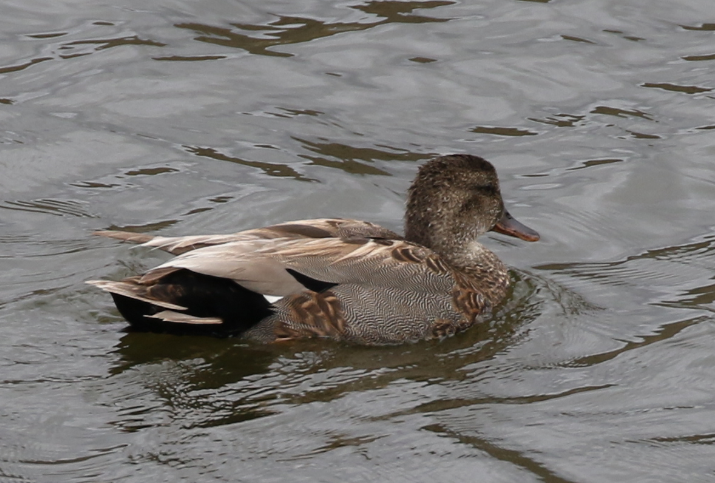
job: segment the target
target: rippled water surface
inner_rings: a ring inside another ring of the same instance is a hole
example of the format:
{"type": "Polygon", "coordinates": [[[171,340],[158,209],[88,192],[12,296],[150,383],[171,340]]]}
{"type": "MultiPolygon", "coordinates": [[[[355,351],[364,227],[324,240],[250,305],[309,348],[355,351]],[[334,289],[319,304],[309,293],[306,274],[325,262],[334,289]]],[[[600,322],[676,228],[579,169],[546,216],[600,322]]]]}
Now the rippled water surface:
{"type": "Polygon", "coordinates": [[[49,482],[254,481],[706,482],[715,480],[715,117],[715,3],[709,0],[314,1],[4,0],[0,24],[0,480],[49,482]],[[490,234],[484,242],[512,267],[513,291],[489,322],[448,340],[399,347],[365,348],[315,341],[260,347],[235,340],[129,333],[108,296],[82,283],[88,279],[117,279],[161,263],[166,255],[89,236],[93,229],[119,228],[164,235],[228,232],[297,218],[339,216],[369,219],[399,231],[405,191],[419,164],[433,155],[462,151],[485,156],[497,166],[510,212],[543,235],[535,245],[490,234]]]}

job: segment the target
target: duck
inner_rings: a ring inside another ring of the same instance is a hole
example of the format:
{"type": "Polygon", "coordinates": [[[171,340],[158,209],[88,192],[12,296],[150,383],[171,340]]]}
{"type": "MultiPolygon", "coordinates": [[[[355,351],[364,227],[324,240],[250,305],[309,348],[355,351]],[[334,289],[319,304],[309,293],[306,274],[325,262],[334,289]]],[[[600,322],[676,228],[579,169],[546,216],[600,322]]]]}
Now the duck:
{"type": "Polygon", "coordinates": [[[169,237],[122,231],[98,231],[93,234],[166,251],[177,256],[147,272],[118,281],[92,280],[86,282],[110,293],[118,310],[133,330],[238,337],[263,344],[310,338],[324,338],[358,345],[392,345],[448,337],[480,323],[505,296],[510,283],[507,268],[494,253],[476,240],[490,230],[534,243],[540,234],[516,220],[505,208],[495,167],[481,157],[465,154],[438,156],[422,165],[407,193],[404,236],[368,221],[338,218],[328,218],[292,221],[230,234],[169,237]]]}

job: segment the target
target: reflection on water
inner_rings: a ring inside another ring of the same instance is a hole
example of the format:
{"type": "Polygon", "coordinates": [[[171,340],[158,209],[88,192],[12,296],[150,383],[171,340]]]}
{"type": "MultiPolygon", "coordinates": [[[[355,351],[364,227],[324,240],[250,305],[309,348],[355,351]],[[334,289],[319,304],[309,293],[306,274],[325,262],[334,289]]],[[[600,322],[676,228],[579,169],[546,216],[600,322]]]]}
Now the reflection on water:
{"type": "Polygon", "coordinates": [[[539,133],[517,128],[499,127],[491,127],[479,126],[472,129],[472,132],[485,134],[489,134],[503,136],[529,136],[536,135],[539,133]]]}
{"type": "Polygon", "coordinates": [[[187,152],[194,155],[213,159],[221,161],[227,161],[251,167],[259,168],[267,174],[271,176],[286,177],[291,177],[297,180],[308,181],[313,181],[305,177],[288,166],[284,165],[252,161],[242,159],[223,154],[212,148],[207,148],[195,146],[184,146],[187,152]]]}
{"type": "Polygon", "coordinates": [[[294,54],[268,50],[272,46],[309,42],[322,38],[350,32],[368,30],[387,23],[415,23],[444,22],[449,19],[435,18],[412,14],[413,10],[434,8],[452,4],[455,2],[443,1],[409,2],[379,1],[351,7],[369,14],[375,18],[373,21],[343,22],[330,23],[306,17],[282,16],[264,25],[232,23],[234,28],[226,28],[194,23],[185,23],[174,25],[178,28],[189,29],[199,35],[194,40],[244,50],[251,54],[284,57],[292,57],[294,54]],[[248,34],[238,33],[236,29],[252,33],[248,34]]]}
{"type": "Polygon", "coordinates": [[[379,146],[387,149],[365,148],[357,147],[339,143],[325,142],[318,142],[297,138],[293,138],[302,144],[305,149],[319,155],[301,155],[302,158],[310,160],[315,165],[341,169],[348,173],[354,174],[390,176],[389,172],[366,163],[380,160],[385,161],[420,161],[428,159],[433,156],[409,152],[403,149],[392,148],[385,146],[379,146]]]}
{"type": "Polygon", "coordinates": [[[713,7],[707,0],[564,2],[355,1],[346,3],[270,0],[263,2],[116,2],[111,5],[30,0],[3,5],[4,48],[0,54],[0,320],[3,331],[0,347],[0,474],[10,481],[330,481],[337,472],[344,481],[711,481],[715,429],[713,331],[715,252],[712,95],[713,7]],[[109,299],[84,284],[85,279],[118,279],[164,261],[162,253],[110,243],[89,235],[93,230],[110,228],[166,235],[231,232],[292,219],[338,216],[368,219],[399,231],[405,190],[422,160],[449,151],[480,154],[495,162],[510,212],[543,234],[539,244],[528,245],[490,234],[484,240],[512,269],[513,291],[487,322],[453,338],[398,347],[368,348],[312,341],[260,346],[233,340],[130,333],[109,299]]]}
{"type": "Polygon", "coordinates": [[[62,216],[66,215],[84,217],[93,217],[92,213],[88,213],[82,203],[72,200],[40,199],[41,200],[24,201],[26,200],[6,201],[0,204],[0,208],[11,210],[17,210],[42,213],[47,213],[62,216]]]}
{"type": "Polygon", "coordinates": [[[575,360],[569,362],[568,366],[576,367],[583,366],[590,366],[606,362],[628,351],[641,349],[646,346],[676,337],[684,330],[690,327],[708,320],[708,317],[695,317],[693,318],[674,322],[661,327],[655,334],[642,336],[636,341],[626,342],[623,346],[618,349],[598,354],[591,355],[575,360]]]}
{"type": "Polygon", "coordinates": [[[695,86],[678,85],[669,83],[643,83],[642,87],[662,89],[668,91],[680,92],[688,94],[695,94],[712,91],[714,89],[710,88],[695,86]]]}

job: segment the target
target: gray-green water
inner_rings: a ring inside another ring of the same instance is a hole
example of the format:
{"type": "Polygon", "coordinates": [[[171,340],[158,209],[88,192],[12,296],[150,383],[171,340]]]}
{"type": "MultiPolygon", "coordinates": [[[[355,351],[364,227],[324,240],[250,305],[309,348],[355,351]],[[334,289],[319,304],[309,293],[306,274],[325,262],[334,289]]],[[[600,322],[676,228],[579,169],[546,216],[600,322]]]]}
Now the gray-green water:
{"type": "Polygon", "coordinates": [[[379,1],[165,1],[5,0],[0,11],[0,481],[74,482],[253,481],[707,482],[715,480],[715,164],[715,3],[709,0],[379,1]],[[404,191],[422,160],[454,151],[483,155],[496,164],[511,213],[543,235],[534,245],[494,235],[484,241],[513,268],[514,291],[490,323],[444,341],[389,348],[360,348],[319,341],[264,347],[228,340],[127,333],[108,296],[82,283],[89,278],[117,279],[160,263],[166,255],[89,236],[92,230],[115,227],[165,235],[230,232],[291,219],[324,216],[362,217],[400,230],[404,191]]]}

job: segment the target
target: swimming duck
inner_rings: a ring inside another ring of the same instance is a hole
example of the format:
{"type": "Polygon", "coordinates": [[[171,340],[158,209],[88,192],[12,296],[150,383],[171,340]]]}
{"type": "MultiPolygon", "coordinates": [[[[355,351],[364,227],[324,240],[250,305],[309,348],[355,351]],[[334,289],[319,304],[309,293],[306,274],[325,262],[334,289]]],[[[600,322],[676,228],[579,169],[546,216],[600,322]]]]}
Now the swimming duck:
{"type": "Polygon", "coordinates": [[[509,282],[507,269],[494,253],[476,241],[479,236],[491,230],[529,241],[538,241],[539,234],[515,220],[504,207],[496,171],[488,161],[476,156],[459,154],[437,157],[422,166],[408,192],[404,237],[370,222],[339,218],[294,221],[225,235],[165,237],[118,231],[98,231],[98,235],[161,249],[178,256],[144,274],[119,281],[88,281],[111,294],[119,311],[135,329],[154,331],[233,335],[261,342],[320,337],[366,345],[394,344],[444,337],[462,331],[480,321],[505,295],[509,282]]]}

